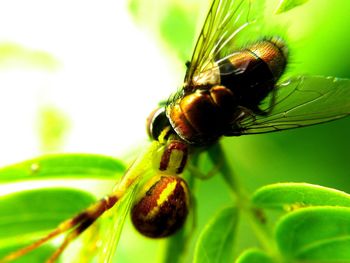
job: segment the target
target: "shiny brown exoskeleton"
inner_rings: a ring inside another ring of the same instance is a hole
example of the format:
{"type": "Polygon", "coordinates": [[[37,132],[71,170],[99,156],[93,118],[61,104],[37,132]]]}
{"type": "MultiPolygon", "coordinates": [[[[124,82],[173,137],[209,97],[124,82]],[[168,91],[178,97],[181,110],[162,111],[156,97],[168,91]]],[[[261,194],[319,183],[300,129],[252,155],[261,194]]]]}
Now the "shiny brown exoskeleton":
{"type": "Polygon", "coordinates": [[[232,127],[236,125],[237,120],[242,118],[251,112],[262,115],[267,114],[259,106],[260,102],[267,97],[268,93],[273,92],[276,83],[284,71],[287,61],[287,50],[283,41],[277,38],[267,40],[263,40],[232,54],[225,59],[218,62],[203,76],[196,76],[196,81],[192,83],[186,83],[184,88],[182,94],[169,104],[166,109],[166,114],[173,128],[182,139],[191,144],[200,145],[205,145],[215,141],[222,135],[231,135],[232,127]]]}

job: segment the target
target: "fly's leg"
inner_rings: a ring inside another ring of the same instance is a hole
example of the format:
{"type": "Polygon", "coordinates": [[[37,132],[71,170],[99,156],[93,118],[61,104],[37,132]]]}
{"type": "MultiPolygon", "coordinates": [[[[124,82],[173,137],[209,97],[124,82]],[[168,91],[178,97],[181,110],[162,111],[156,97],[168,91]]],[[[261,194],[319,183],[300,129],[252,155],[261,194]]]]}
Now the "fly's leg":
{"type": "Polygon", "coordinates": [[[237,136],[241,135],[241,131],[244,130],[240,125],[240,122],[249,118],[252,118],[251,122],[254,123],[256,120],[256,115],[265,116],[271,114],[273,110],[276,103],[277,92],[277,88],[275,87],[274,87],[271,92],[271,96],[270,101],[268,108],[264,109],[260,109],[259,106],[257,106],[253,108],[249,108],[242,106],[238,106],[236,111],[232,118],[231,124],[229,126],[227,130],[223,135],[228,136],[237,136]]]}
{"type": "Polygon", "coordinates": [[[219,172],[221,168],[222,164],[221,162],[217,163],[207,172],[204,172],[199,169],[195,166],[191,164],[188,165],[187,168],[191,174],[192,175],[199,179],[203,180],[207,180],[211,178],[219,172]]]}
{"type": "Polygon", "coordinates": [[[274,87],[271,92],[271,97],[270,102],[268,108],[264,109],[260,109],[258,105],[256,108],[255,110],[254,108],[254,113],[255,113],[262,116],[266,116],[270,114],[274,108],[276,102],[277,90],[277,89],[278,88],[274,87]]]}
{"type": "Polygon", "coordinates": [[[47,262],[53,262],[59,257],[70,242],[72,241],[91,225],[92,223],[106,211],[113,207],[116,202],[120,199],[122,195],[119,191],[109,196],[107,196],[91,206],[87,209],[74,217],[63,222],[55,229],[41,239],[31,244],[8,255],[0,260],[1,263],[11,261],[16,259],[24,255],[37,248],[46,242],[63,233],[67,231],[70,231],[65,238],[63,242],[60,246],[48,260],[47,262]]]}
{"type": "Polygon", "coordinates": [[[238,136],[242,135],[242,131],[245,129],[241,126],[241,122],[245,120],[251,119],[250,122],[254,123],[256,120],[256,110],[252,110],[248,108],[242,106],[238,106],[236,111],[232,117],[232,120],[226,129],[223,133],[224,136],[238,136]]]}
{"type": "MultiPolygon", "coordinates": [[[[234,122],[240,122],[240,121],[245,119],[249,117],[254,119],[253,120],[255,121],[255,116],[256,112],[255,111],[257,110],[252,110],[248,108],[241,106],[240,107],[239,105],[238,110],[239,108],[238,115],[234,117],[234,122]]],[[[259,111],[263,112],[262,110],[259,111]]]]}

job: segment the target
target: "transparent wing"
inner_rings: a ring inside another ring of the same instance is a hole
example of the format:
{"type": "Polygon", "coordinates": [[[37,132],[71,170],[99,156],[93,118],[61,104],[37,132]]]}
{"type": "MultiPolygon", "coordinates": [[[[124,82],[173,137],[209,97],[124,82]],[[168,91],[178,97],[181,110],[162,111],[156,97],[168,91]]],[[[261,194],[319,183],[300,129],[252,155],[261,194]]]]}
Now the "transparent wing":
{"type": "MultiPolygon", "coordinates": [[[[266,116],[260,116],[252,113],[241,120],[228,136],[263,133],[271,132],[307,126],[326,122],[342,118],[350,114],[350,80],[331,77],[317,76],[297,76],[277,86],[276,102],[270,107],[270,113],[266,116]]],[[[271,104],[268,97],[262,106],[271,104]]]]}
{"type": "Polygon", "coordinates": [[[116,251],[122,230],[125,220],[128,215],[132,205],[135,197],[137,193],[137,189],[139,186],[139,182],[136,182],[129,188],[126,194],[118,205],[110,210],[109,214],[111,217],[107,226],[106,224],[104,231],[107,233],[103,236],[107,237],[102,240],[101,250],[101,254],[99,257],[99,262],[104,263],[113,262],[114,255],[116,251]]]}
{"type": "Polygon", "coordinates": [[[196,44],[189,67],[188,67],[185,78],[185,83],[191,84],[193,77],[209,69],[212,65],[213,60],[217,60],[224,56],[231,54],[237,47],[234,40],[239,33],[246,27],[260,18],[263,14],[265,4],[265,0],[214,0],[211,6],[196,44]]]}
{"type": "Polygon", "coordinates": [[[120,182],[115,188],[116,191],[125,191],[125,193],[120,201],[115,207],[111,208],[107,215],[111,216],[111,220],[109,221],[108,225],[104,226],[104,237],[101,241],[101,248],[98,262],[105,263],[112,262],[117,248],[121,233],[126,217],[128,216],[140,186],[142,185],[154,175],[155,171],[153,167],[153,161],[154,155],[161,147],[157,141],[155,141],[141,153],[133,164],[129,168],[123,178],[127,185],[127,190],[120,182]]]}

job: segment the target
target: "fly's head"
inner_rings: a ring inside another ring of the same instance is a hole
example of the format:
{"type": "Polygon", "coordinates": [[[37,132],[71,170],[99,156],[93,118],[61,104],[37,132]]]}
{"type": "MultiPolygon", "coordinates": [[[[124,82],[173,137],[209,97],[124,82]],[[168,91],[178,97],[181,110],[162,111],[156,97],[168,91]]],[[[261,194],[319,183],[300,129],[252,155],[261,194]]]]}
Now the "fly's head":
{"type": "Polygon", "coordinates": [[[165,111],[165,107],[160,107],[151,113],[147,120],[147,131],[150,138],[159,142],[160,146],[158,150],[154,155],[153,161],[155,169],[161,172],[171,174],[181,174],[185,167],[187,161],[188,155],[188,144],[179,137],[171,126],[165,111]]]}
{"type": "Polygon", "coordinates": [[[171,132],[170,127],[171,127],[168,119],[165,112],[165,108],[161,106],[151,112],[148,117],[146,121],[146,125],[147,133],[150,139],[153,140],[159,141],[166,140],[166,138],[171,132]]]}

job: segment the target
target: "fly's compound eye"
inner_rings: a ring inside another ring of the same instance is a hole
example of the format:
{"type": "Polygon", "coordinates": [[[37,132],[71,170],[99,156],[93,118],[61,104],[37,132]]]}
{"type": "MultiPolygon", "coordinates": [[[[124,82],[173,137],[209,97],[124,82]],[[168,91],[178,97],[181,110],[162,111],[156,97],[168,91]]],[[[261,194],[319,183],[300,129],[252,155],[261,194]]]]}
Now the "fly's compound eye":
{"type": "Polygon", "coordinates": [[[146,122],[147,128],[147,132],[150,138],[154,140],[158,140],[158,138],[161,133],[164,129],[165,127],[170,126],[169,120],[168,119],[166,115],[164,107],[160,107],[153,111],[151,113],[147,119],[147,124],[146,122]]]}
{"type": "Polygon", "coordinates": [[[178,176],[168,175],[161,175],[153,178],[145,184],[144,191],[134,205],[131,211],[131,215],[133,224],[138,231],[145,236],[153,238],[157,238],[166,237],[174,233],[182,227],[185,221],[189,211],[189,191],[186,182],[178,176]]]}

